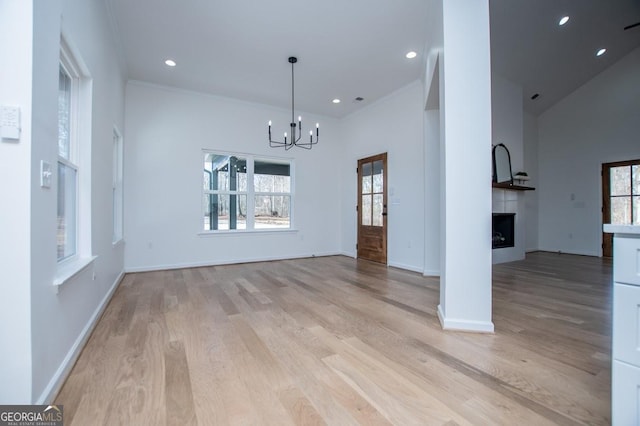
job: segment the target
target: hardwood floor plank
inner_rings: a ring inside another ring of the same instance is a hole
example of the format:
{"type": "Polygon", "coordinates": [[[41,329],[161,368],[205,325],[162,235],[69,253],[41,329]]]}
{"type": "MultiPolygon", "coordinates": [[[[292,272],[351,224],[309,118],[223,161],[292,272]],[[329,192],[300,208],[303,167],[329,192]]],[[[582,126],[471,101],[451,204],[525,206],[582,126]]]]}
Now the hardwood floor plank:
{"type": "Polygon", "coordinates": [[[193,399],[190,376],[185,351],[182,342],[178,341],[172,341],[167,343],[164,351],[165,367],[165,399],[168,425],[197,425],[193,399]]]}
{"type": "Polygon", "coordinates": [[[370,425],[385,424],[582,424],[605,425],[610,423],[611,349],[611,260],[551,253],[529,253],[526,260],[493,266],[493,335],[442,331],[437,316],[439,279],[340,256],[129,274],[124,277],[54,403],[65,405],[65,421],[71,425],[106,424],[199,424],[203,425],[308,424],[370,425]]]}

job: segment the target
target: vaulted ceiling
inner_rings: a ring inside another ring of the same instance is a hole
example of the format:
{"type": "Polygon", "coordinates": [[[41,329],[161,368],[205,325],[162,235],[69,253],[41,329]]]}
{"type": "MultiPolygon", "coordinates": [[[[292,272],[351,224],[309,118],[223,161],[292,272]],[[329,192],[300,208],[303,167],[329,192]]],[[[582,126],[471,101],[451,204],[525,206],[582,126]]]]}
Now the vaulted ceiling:
{"type": "MultiPolygon", "coordinates": [[[[430,1],[423,0],[235,0],[106,0],[127,67],[128,78],[288,108],[290,104],[291,69],[287,57],[298,56],[295,72],[296,109],[341,118],[421,77],[430,1]],[[413,50],[419,54],[416,59],[407,59],[404,54],[413,50]],[[178,66],[168,68],[163,62],[170,57],[178,66]],[[342,99],[340,104],[331,103],[334,98],[342,99]]],[[[640,0],[490,0],[492,57],[492,70],[523,87],[525,110],[537,115],[587,81],[640,44],[640,26],[624,32],[623,27],[640,21],[640,0]],[[565,15],[572,17],[564,27],[557,26],[558,20],[565,15]],[[608,48],[606,55],[595,57],[595,51],[601,47],[608,48]],[[535,92],[540,94],[534,102],[530,98],[535,92]]]]}

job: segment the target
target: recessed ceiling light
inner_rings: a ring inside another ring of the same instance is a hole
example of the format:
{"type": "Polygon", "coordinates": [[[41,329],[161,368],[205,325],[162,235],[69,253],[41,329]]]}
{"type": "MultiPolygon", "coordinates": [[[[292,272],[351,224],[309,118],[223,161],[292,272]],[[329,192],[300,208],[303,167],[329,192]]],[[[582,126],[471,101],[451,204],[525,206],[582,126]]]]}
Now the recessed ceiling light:
{"type": "Polygon", "coordinates": [[[596,56],[601,56],[605,54],[607,50],[606,48],[602,48],[597,51],[596,56]]]}
{"type": "Polygon", "coordinates": [[[336,98],[331,101],[335,104],[337,104],[341,102],[341,100],[340,99],[336,98]]]}
{"type": "Polygon", "coordinates": [[[166,61],[165,59],[165,64],[170,67],[174,67],[176,66],[176,62],[175,61],[171,59],[167,59],[166,61]]]}
{"type": "Polygon", "coordinates": [[[558,25],[562,26],[566,24],[569,20],[570,18],[569,16],[565,16],[561,18],[558,24],[558,25]]]}
{"type": "Polygon", "coordinates": [[[406,54],[406,58],[411,59],[415,58],[417,55],[418,54],[414,51],[411,51],[406,54]]]}

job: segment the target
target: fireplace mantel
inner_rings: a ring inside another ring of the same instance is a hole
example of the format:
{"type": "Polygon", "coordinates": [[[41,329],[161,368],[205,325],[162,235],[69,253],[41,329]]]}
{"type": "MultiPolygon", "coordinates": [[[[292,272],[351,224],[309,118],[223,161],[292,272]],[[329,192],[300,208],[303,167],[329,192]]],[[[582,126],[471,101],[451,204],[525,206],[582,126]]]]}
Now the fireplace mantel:
{"type": "Polygon", "coordinates": [[[498,189],[510,190],[517,191],[526,191],[535,190],[535,188],[531,187],[513,184],[507,183],[500,183],[492,182],[492,187],[498,189]]]}

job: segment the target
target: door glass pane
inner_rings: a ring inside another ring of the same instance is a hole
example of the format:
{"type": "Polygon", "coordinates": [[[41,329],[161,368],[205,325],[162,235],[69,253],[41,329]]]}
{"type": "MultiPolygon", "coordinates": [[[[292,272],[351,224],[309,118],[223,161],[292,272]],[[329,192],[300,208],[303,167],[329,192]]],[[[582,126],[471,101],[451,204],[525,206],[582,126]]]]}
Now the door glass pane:
{"type": "Polygon", "coordinates": [[[363,194],[362,197],[362,225],[367,226],[371,226],[372,224],[371,216],[372,212],[372,199],[371,195],[367,195],[363,194]]]}
{"type": "Polygon", "coordinates": [[[76,170],[58,161],[57,224],[57,260],[60,261],[76,254],[76,231],[77,227],[76,214],[76,204],[77,172],[76,170]]]}
{"type": "Polygon", "coordinates": [[[633,195],[640,195],[640,165],[634,165],[633,167],[632,165],[633,186],[633,195]]]}
{"type": "Polygon", "coordinates": [[[610,170],[610,178],[611,194],[612,196],[621,195],[631,195],[631,166],[622,166],[620,167],[612,167],[610,170]]]}
{"type": "Polygon", "coordinates": [[[640,196],[634,196],[633,199],[633,204],[634,202],[633,209],[634,220],[633,223],[636,224],[640,224],[640,196]]]}
{"type": "Polygon", "coordinates": [[[255,229],[276,228],[290,228],[290,196],[261,195],[255,197],[255,229]]]}
{"type": "Polygon", "coordinates": [[[631,197],[611,197],[611,224],[631,224],[631,197]]]}
{"type": "Polygon", "coordinates": [[[362,166],[362,194],[372,193],[372,163],[363,163],[362,166]]]}
{"type": "Polygon", "coordinates": [[[374,194],[373,197],[373,226],[383,226],[383,218],[382,214],[383,210],[383,194],[374,194]]]}
{"type": "Polygon", "coordinates": [[[383,178],[384,180],[383,171],[383,160],[378,160],[373,163],[373,192],[378,193],[383,192],[383,178]]]}

